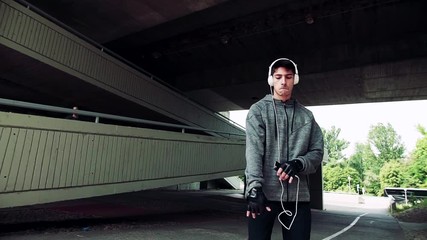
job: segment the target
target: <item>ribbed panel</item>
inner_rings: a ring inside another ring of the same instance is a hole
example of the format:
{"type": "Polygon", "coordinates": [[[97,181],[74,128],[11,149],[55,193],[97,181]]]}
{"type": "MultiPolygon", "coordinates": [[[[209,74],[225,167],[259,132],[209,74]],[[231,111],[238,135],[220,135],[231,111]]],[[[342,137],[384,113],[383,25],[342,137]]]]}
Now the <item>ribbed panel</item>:
{"type": "MultiPolygon", "coordinates": [[[[198,176],[243,170],[244,166],[244,141],[226,141],[217,138],[170,132],[148,130],[77,121],[57,119],[0,112],[0,198],[2,193],[33,191],[51,189],[69,188],[105,184],[113,184],[131,182],[142,182],[155,179],[179,178],[190,176],[198,176]]],[[[179,180],[174,184],[180,184],[179,180]]]]}
{"type": "Polygon", "coordinates": [[[30,51],[34,57],[43,62],[82,79],[104,89],[115,93],[168,116],[182,122],[210,129],[214,129],[226,132],[243,134],[243,131],[231,125],[220,117],[180,95],[175,93],[170,89],[157,82],[152,80],[147,76],[131,68],[119,61],[104,53],[102,49],[92,46],[61,28],[35,14],[28,9],[12,1],[6,0],[0,0],[0,37],[11,41],[4,44],[19,51],[30,51]]]}

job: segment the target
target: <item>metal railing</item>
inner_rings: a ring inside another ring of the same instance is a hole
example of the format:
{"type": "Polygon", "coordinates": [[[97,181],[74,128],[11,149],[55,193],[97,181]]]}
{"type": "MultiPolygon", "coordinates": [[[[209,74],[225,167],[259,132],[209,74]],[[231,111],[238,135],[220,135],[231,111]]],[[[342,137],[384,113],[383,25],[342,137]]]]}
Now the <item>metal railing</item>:
{"type": "Polygon", "coordinates": [[[0,98],[0,105],[38,110],[59,113],[72,114],[76,114],[95,118],[95,122],[98,123],[100,118],[122,121],[127,122],[138,123],[156,126],[163,127],[168,127],[178,129],[180,129],[183,134],[187,130],[193,130],[197,131],[215,133],[225,137],[224,135],[229,136],[233,135],[240,136],[245,136],[245,134],[233,133],[203,128],[197,127],[193,127],[184,125],[168,123],[155,121],[115,115],[96,112],[66,108],[48,105],[40,104],[8,99],[0,98]]]}
{"type": "Polygon", "coordinates": [[[422,198],[427,198],[427,189],[411,188],[393,188],[389,187],[384,189],[384,193],[394,201],[397,202],[405,202],[405,204],[408,204],[408,195],[409,197],[422,198]]]}

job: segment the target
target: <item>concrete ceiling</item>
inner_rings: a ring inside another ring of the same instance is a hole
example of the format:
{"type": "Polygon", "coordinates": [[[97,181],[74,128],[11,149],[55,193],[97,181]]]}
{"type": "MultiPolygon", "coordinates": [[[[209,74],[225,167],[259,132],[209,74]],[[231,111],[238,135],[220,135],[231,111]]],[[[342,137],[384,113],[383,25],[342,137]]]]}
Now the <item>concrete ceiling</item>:
{"type": "MultiPolygon", "coordinates": [[[[269,64],[278,57],[292,58],[298,65],[301,81],[293,93],[304,105],[319,105],[423,99],[427,99],[427,21],[424,16],[427,9],[427,1],[423,0],[267,0],[112,0],[29,0],[20,2],[37,8],[151,73],[196,101],[216,111],[245,109],[269,92],[266,80],[269,64]]],[[[35,97],[31,87],[13,73],[13,67],[7,66],[8,75],[1,75],[0,82],[3,88],[15,89],[30,100],[35,97]]],[[[67,97],[67,93],[57,94],[48,100],[60,102],[73,101],[97,101],[89,96],[107,94],[94,90],[67,97]]],[[[38,69],[45,67],[34,61],[24,60],[29,75],[34,75],[38,69]]],[[[14,55],[7,50],[0,48],[0,53],[14,55]]],[[[76,83],[75,79],[70,81],[70,85],[76,83]]],[[[15,58],[25,58],[15,54],[15,58]]]]}

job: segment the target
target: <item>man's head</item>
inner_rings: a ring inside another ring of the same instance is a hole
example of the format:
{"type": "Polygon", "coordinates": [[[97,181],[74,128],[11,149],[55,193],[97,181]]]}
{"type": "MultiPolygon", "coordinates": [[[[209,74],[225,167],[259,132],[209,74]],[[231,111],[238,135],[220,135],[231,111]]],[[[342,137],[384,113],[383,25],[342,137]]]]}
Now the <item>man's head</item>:
{"type": "Polygon", "coordinates": [[[271,87],[273,87],[273,95],[275,99],[286,100],[290,99],[292,94],[293,86],[298,83],[299,79],[297,66],[294,62],[288,59],[284,58],[280,58],[275,61],[270,65],[269,69],[269,73],[268,82],[271,87]]]}

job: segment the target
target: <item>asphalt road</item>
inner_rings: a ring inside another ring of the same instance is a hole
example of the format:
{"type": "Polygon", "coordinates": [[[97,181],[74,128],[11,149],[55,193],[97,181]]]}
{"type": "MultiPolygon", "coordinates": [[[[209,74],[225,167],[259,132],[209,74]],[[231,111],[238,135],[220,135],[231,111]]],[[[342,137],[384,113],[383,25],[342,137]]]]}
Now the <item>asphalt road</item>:
{"type": "MultiPolygon", "coordinates": [[[[105,240],[122,239],[146,239],[159,240],[182,239],[190,240],[241,239],[246,239],[247,235],[245,211],[246,206],[240,191],[232,190],[192,191],[176,191],[152,190],[125,194],[41,205],[24,208],[4,209],[0,210],[0,239],[7,239],[45,240],[56,239],[101,239],[105,240]]],[[[379,239],[383,240],[404,239],[403,230],[397,221],[387,213],[388,198],[363,197],[352,195],[324,193],[324,210],[313,210],[312,239],[344,239],[348,240],[357,239],[379,239]]],[[[281,233],[278,221],[273,232],[272,240],[281,239],[281,233]]]]}

